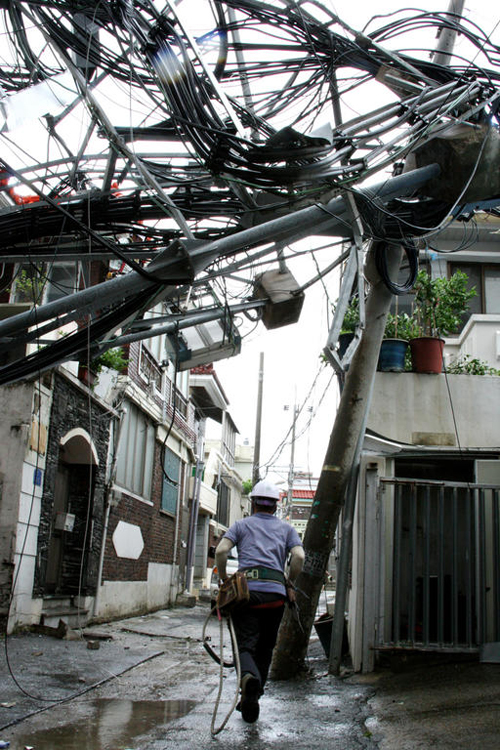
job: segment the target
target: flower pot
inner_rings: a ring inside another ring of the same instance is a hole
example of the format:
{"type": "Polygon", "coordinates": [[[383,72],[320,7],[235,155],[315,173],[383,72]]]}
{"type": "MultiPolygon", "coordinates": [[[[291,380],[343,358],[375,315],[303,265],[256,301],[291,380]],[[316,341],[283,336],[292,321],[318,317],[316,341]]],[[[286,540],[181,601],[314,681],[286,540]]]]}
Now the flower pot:
{"type": "Polygon", "coordinates": [[[405,369],[405,357],[408,344],[406,340],[394,338],[387,338],[382,341],[379,357],[377,370],[384,372],[403,372],[405,369]]]}
{"type": "Polygon", "coordinates": [[[412,366],[413,371],[418,373],[437,374],[441,373],[443,368],[443,357],[444,339],[429,337],[413,338],[410,343],[412,366]]]}
{"type": "Polygon", "coordinates": [[[354,338],[354,333],[348,332],[340,333],[338,339],[338,355],[341,360],[348,347],[354,338]]]}
{"type": "Polygon", "coordinates": [[[96,377],[96,373],[84,365],[79,365],[78,374],[78,379],[90,388],[92,388],[95,383],[96,377]]]}
{"type": "Polygon", "coordinates": [[[333,616],[326,613],[318,618],[313,624],[326,656],[329,657],[330,653],[331,636],[333,624],[333,616]]]}

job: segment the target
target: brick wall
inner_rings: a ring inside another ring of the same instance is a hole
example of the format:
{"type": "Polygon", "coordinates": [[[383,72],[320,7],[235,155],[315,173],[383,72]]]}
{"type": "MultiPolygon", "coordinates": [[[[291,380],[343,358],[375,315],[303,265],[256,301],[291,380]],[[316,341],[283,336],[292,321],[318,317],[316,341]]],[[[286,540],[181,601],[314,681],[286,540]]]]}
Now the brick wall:
{"type": "MultiPolygon", "coordinates": [[[[102,580],[107,581],[147,581],[149,563],[166,564],[178,564],[181,568],[181,579],[183,575],[182,569],[185,565],[185,551],[180,541],[187,537],[188,509],[184,506],[185,484],[188,480],[190,465],[181,474],[179,513],[176,517],[161,510],[161,500],[163,480],[162,462],[162,445],[157,441],[155,448],[151,500],[151,504],[130,495],[124,490],[120,490],[119,498],[110,511],[102,580]],[[145,547],[137,561],[118,557],[113,545],[112,538],[117,525],[120,520],[140,527],[145,547]],[[176,554],[174,558],[176,527],[178,535],[176,554]]],[[[132,342],[128,349],[128,376],[139,389],[146,390],[146,384],[139,371],[141,346],[140,342],[132,342]]],[[[176,413],[173,425],[189,446],[194,447],[196,435],[193,428],[180,414],[176,413]]],[[[163,411],[163,402],[159,393],[154,389],[147,389],[147,400],[163,411]]],[[[172,417],[172,408],[170,403],[166,410],[167,424],[172,417]]]]}
{"type": "MultiPolygon", "coordinates": [[[[178,543],[176,559],[174,562],[175,531],[176,523],[180,528],[182,512],[177,518],[161,510],[161,496],[163,476],[161,458],[162,445],[157,442],[155,448],[155,455],[152,488],[152,505],[130,496],[123,491],[116,507],[112,508],[110,515],[103,573],[103,580],[116,581],[129,581],[147,580],[148,563],[172,564],[180,562],[180,543],[178,543]],[[120,520],[140,527],[145,545],[139,560],[132,560],[117,557],[112,541],[113,532],[120,520]]],[[[180,488],[181,498],[184,488],[182,484],[180,488]]]]}

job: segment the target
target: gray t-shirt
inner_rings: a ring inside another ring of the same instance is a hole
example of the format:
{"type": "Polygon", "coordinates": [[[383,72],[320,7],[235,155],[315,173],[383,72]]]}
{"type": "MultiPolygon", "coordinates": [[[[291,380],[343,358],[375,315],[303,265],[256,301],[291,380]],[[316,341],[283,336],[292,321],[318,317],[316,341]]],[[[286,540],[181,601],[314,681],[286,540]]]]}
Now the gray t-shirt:
{"type": "MultiPolygon", "coordinates": [[[[268,513],[262,513],[258,512],[249,517],[236,521],[223,536],[236,545],[238,552],[239,565],[240,569],[262,566],[283,572],[288,554],[294,546],[303,546],[296,530],[289,524],[268,513]]],[[[277,593],[286,595],[285,587],[277,581],[259,580],[248,580],[249,590],[277,593]]]]}

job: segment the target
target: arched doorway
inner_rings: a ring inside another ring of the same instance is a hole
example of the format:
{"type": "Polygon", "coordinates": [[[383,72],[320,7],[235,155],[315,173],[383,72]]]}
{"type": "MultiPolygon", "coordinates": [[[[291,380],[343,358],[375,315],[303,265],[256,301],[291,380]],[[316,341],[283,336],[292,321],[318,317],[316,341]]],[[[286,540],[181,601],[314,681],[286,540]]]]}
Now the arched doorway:
{"type": "Polygon", "coordinates": [[[89,434],[81,428],[73,428],[61,438],[59,446],[59,456],[54,485],[52,516],[44,586],[45,595],[69,596],[86,593],[90,582],[87,580],[88,556],[92,532],[92,513],[94,492],[95,470],[99,463],[96,449],[89,434]]]}

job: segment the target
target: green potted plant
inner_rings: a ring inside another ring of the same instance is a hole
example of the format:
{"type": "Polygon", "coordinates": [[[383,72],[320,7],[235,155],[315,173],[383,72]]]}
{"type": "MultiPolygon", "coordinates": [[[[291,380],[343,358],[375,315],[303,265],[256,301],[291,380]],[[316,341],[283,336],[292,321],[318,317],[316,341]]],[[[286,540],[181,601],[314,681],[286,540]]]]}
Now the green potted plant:
{"type": "Polygon", "coordinates": [[[115,347],[117,348],[112,348],[105,351],[94,360],[91,363],[92,368],[98,373],[101,371],[102,367],[107,367],[115,370],[118,372],[122,372],[128,364],[128,360],[125,356],[122,347],[115,347]]]}
{"type": "Polygon", "coordinates": [[[383,371],[402,372],[406,369],[406,356],[409,340],[418,334],[418,326],[416,320],[405,312],[397,314],[388,313],[384,334],[384,338],[381,344],[378,366],[378,370],[383,371]]]}
{"type": "Polygon", "coordinates": [[[441,277],[433,278],[424,270],[420,270],[414,288],[415,295],[414,304],[414,317],[417,324],[416,335],[412,336],[410,343],[413,370],[417,372],[432,373],[442,373],[442,366],[444,342],[443,337],[457,333],[462,322],[463,316],[469,308],[470,301],[476,294],[475,288],[468,289],[468,276],[458,269],[448,278],[441,277]]]}
{"type": "Polygon", "coordinates": [[[80,379],[90,387],[94,385],[103,367],[116,370],[118,372],[122,372],[128,364],[128,360],[125,356],[122,347],[118,347],[109,349],[90,361],[88,365],[84,362],[80,362],[78,375],[80,379]]]}
{"type": "Polygon", "coordinates": [[[354,337],[355,332],[359,325],[359,301],[357,296],[353,296],[350,301],[343,319],[338,341],[338,353],[340,358],[342,358],[354,337]]]}

